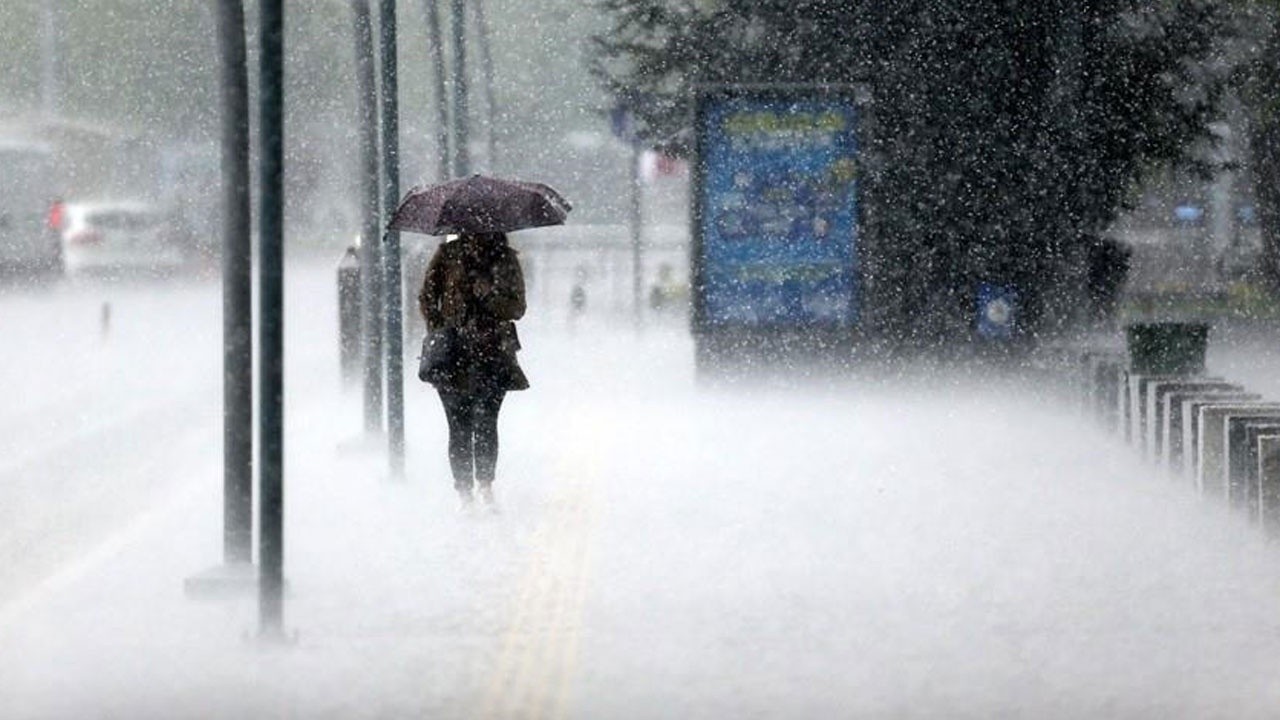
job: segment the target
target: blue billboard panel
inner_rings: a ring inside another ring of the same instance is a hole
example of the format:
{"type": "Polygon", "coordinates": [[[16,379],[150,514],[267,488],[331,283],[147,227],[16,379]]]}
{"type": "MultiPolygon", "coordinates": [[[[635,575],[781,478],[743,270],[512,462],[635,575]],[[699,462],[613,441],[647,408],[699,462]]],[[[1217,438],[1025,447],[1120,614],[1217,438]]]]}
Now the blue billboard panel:
{"type": "Polygon", "coordinates": [[[700,325],[758,328],[851,327],[858,323],[858,111],[853,98],[814,93],[788,96],[719,94],[703,97],[699,115],[700,174],[697,254],[700,325]]]}

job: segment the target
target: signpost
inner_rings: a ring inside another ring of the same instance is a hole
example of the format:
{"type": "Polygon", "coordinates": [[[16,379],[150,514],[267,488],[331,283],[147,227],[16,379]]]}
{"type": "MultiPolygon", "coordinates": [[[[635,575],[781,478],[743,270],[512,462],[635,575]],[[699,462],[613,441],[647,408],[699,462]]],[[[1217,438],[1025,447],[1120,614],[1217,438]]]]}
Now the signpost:
{"type": "Polygon", "coordinates": [[[859,132],[863,111],[855,88],[844,86],[771,85],[702,88],[697,97],[695,124],[697,155],[694,180],[693,239],[693,323],[700,368],[728,359],[728,355],[774,347],[818,350],[849,346],[860,320],[859,223],[859,132]]]}

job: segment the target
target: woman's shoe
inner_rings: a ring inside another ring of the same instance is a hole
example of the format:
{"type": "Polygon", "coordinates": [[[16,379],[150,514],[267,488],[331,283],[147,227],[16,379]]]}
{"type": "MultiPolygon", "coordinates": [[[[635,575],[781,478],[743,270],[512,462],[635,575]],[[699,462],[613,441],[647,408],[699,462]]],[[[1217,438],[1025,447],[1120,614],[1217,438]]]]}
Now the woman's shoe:
{"type": "Polygon", "coordinates": [[[494,514],[498,513],[499,509],[490,483],[483,483],[478,486],[478,491],[480,502],[487,511],[494,514]]]}
{"type": "Polygon", "coordinates": [[[475,497],[470,489],[458,489],[458,512],[465,515],[473,513],[475,508],[475,497]]]}

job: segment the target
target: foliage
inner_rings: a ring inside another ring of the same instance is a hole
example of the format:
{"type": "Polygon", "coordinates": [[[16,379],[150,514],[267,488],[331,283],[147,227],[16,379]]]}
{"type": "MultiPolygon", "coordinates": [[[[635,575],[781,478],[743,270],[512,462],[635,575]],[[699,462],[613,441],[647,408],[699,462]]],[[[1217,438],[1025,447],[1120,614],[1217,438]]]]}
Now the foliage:
{"type": "Polygon", "coordinates": [[[1239,63],[1237,79],[1247,118],[1247,135],[1250,148],[1250,167],[1262,247],[1260,269],[1273,297],[1280,296],[1280,69],[1275,60],[1280,50],[1280,3],[1276,0],[1253,0],[1243,4],[1242,13],[1249,21],[1249,42],[1243,61],[1239,63]]]}
{"type": "Polygon", "coordinates": [[[1145,169],[1158,162],[1203,166],[1211,136],[1207,128],[1225,81],[1225,70],[1213,62],[1215,49],[1229,31],[1224,9],[1211,0],[1044,0],[1040,2],[913,0],[891,3],[831,0],[695,2],[691,0],[600,0],[614,21],[611,31],[595,38],[592,69],[611,95],[636,105],[641,133],[657,143],[688,138],[690,89],[698,83],[816,82],[865,84],[872,93],[874,121],[868,162],[868,309],[887,333],[908,339],[940,342],[968,332],[975,285],[985,280],[1013,284],[1022,293],[1029,330],[1038,332],[1059,327],[1075,317],[1089,244],[1114,218],[1145,169]]]}

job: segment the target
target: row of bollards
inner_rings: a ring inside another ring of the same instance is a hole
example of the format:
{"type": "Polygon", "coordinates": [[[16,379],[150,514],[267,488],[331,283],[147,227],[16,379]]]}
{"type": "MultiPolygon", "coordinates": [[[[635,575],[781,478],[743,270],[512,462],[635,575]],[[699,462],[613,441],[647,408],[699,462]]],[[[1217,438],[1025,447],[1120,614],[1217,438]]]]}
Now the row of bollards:
{"type": "Polygon", "coordinates": [[[1280,533],[1280,402],[1272,402],[1234,382],[1205,375],[1204,356],[1208,327],[1198,323],[1147,323],[1128,326],[1126,349],[1093,348],[1078,352],[1076,362],[1078,394],[1086,412],[1134,448],[1142,457],[1180,481],[1190,483],[1200,495],[1222,499],[1260,524],[1269,532],[1280,533]]]}

